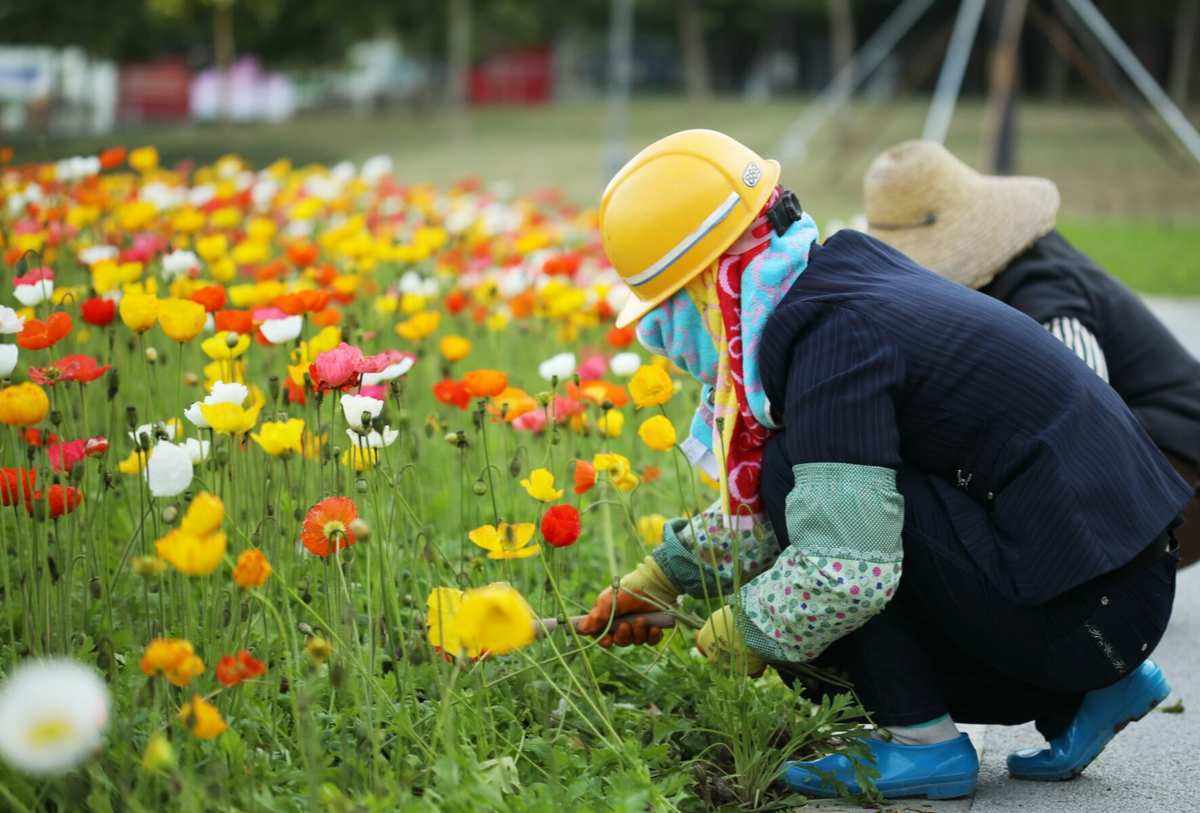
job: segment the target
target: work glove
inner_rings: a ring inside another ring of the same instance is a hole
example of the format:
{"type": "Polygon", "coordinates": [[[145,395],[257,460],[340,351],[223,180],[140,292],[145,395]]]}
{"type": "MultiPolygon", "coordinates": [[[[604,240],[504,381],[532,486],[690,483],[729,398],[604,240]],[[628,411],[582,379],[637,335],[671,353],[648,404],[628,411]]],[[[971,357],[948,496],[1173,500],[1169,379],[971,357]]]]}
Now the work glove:
{"type": "Polygon", "coordinates": [[[732,607],[727,605],[713,613],[696,635],[695,642],[696,648],[712,663],[732,661],[736,664],[744,664],[746,672],[750,677],[759,677],[765,669],[766,663],[755,651],[747,646],[736,623],[732,607]]]}
{"type": "Polygon", "coordinates": [[[635,644],[656,644],[663,637],[661,628],[651,626],[643,619],[631,621],[621,619],[626,615],[660,612],[664,606],[673,606],[680,593],[652,557],[648,556],[635,570],[621,578],[615,601],[613,587],[605,588],[598,596],[592,609],[577,625],[576,629],[582,634],[592,636],[603,634],[598,643],[606,648],[615,643],[620,647],[635,644]]]}

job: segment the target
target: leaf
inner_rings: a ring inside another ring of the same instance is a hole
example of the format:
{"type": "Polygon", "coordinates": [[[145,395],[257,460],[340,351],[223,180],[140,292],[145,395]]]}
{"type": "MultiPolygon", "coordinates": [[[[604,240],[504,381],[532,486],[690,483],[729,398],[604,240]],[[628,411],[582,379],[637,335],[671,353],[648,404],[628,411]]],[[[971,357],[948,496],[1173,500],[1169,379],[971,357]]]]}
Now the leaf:
{"type": "Polygon", "coordinates": [[[1183,714],[1185,711],[1185,707],[1182,699],[1178,699],[1174,704],[1167,706],[1160,707],[1159,712],[1166,714],[1183,714]]]}

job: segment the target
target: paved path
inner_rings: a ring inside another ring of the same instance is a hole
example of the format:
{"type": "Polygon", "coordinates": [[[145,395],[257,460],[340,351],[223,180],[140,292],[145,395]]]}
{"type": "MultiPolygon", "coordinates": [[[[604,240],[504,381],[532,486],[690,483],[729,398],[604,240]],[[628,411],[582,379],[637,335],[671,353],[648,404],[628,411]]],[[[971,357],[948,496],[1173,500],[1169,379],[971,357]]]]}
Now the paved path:
{"type": "MultiPolygon", "coordinates": [[[[1044,743],[1032,724],[1016,727],[966,726],[981,756],[980,784],[973,799],[934,803],[915,801],[899,802],[885,809],[913,813],[1034,813],[1042,810],[1057,813],[1150,813],[1200,810],[1200,564],[1180,574],[1172,622],[1153,657],[1164,670],[1174,690],[1164,707],[1183,700],[1185,711],[1180,714],[1155,713],[1123,730],[1079,779],[1061,783],[1022,782],[1009,779],[1004,762],[1011,751],[1044,743]]],[[[1150,300],[1150,305],[1195,356],[1200,359],[1200,300],[1150,300]]],[[[834,803],[812,805],[822,811],[859,812],[864,808],[834,803]]]]}

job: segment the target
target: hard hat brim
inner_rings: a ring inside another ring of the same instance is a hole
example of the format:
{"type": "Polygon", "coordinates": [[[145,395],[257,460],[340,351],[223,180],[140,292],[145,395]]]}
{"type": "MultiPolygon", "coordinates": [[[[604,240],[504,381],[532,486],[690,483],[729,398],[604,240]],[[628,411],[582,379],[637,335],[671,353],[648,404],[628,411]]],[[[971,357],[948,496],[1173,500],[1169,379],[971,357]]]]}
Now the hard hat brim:
{"type": "Polygon", "coordinates": [[[759,190],[748,210],[749,214],[738,212],[738,219],[743,222],[734,221],[733,237],[725,244],[710,252],[710,255],[696,262],[695,266],[656,296],[645,300],[639,299],[631,289],[629,297],[616,319],[615,326],[621,328],[628,326],[668,299],[719,258],[755,220],[779,181],[781,170],[780,164],[772,159],[762,159],[765,165],[764,176],[759,185],[759,190]]]}

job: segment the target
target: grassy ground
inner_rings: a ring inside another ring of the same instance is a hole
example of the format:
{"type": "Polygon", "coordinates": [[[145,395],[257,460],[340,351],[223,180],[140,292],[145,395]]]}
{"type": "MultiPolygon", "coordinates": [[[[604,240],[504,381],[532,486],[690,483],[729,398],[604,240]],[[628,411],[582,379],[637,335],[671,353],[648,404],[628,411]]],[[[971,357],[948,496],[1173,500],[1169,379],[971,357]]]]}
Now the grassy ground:
{"type": "MultiPolygon", "coordinates": [[[[498,108],[475,110],[458,119],[434,108],[360,118],[344,113],[324,114],[281,125],[199,126],[136,129],[114,137],[129,144],[155,141],[168,159],[207,160],[233,150],[260,164],[285,154],[298,162],[361,159],[375,153],[393,153],[402,177],[443,183],[472,173],[490,181],[508,181],[520,190],[555,185],[582,203],[596,201],[605,180],[606,110],[602,103],[580,103],[528,109],[498,108]]],[[[1138,135],[1123,112],[1112,107],[1056,106],[1028,103],[1021,108],[1018,168],[1022,173],[1048,176],[1058,182],[1064,199],[1061,224],[1065,233],[1110,270],[1145,293],[1200,296],[1200,169],[1183,158],[1169,161],[1138,135]]],[[[924,100],[887,104],[860,104],[816,135],[806,159],[786,161],[784,177],[820,222],[832,217],[843,218],[861,210],[860,185],[863,171],[880,149],[919,134],[926,109],[924,100]]],[[[720,99],[699,106],[674,99],[647,99],[632,104],[625,143],[628,154],[657,137],[683,127],[710,127],[724,130],[768,155],[777,155],[782,133],[807,108],[808,100],[785,99],[761,105],[720,99]]],[[[974,165],[980,159],[983,112],[979,103],[968,102],[959,107],[947,145],[974,165]]],[[[18,159],[50,158],[98,147],[99,141],[18,142],[18,159]]]]}

